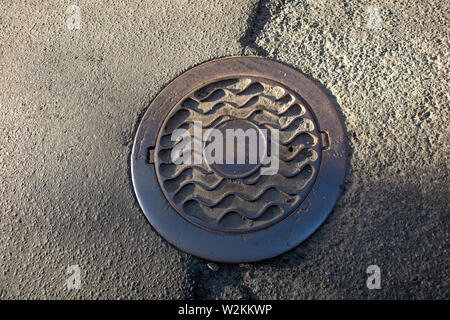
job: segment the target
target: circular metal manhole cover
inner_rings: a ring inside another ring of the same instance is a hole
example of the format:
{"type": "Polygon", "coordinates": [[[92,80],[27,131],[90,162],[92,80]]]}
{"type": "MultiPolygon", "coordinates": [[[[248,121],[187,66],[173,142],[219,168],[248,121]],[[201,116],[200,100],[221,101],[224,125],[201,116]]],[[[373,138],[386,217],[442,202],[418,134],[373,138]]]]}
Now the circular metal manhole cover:
{"type": "Polygon", "coordinates": [[[143,117],[135,139],[131,162],[133,183],[139,203],[149,221],[162,236],[180,249],[205,259],[223,262],[247,262],[260,260],[278,255],[296,246],[314,232],[327,217],[340,194],[346,171],[346,141],[344,129],[334,105],[323,91],[312,81],[298,71],[278,62],[254,57],[231,57],[204,63],[184,73],[173,81],[156,97],[143,117]]]}

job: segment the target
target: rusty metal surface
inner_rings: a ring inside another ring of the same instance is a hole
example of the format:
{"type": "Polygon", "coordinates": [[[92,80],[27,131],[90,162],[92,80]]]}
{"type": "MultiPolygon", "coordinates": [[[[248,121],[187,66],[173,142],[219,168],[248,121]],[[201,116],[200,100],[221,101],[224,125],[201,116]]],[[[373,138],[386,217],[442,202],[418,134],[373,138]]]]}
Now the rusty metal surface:
{"type": "Polygon", "coordinates": [[[204,63],[184,73],[173,81],[154,99],[143,118],[136,135],[132,156],[132,171],[133,183],[139,203],[150,223],[168,241],[182,250],[206,259],[224,262],[243,262],[256,261],[275,256],[296,246],[314,232],[327,217],[340,193],[345,174],[347,153],[345,133],[337,111],[327,95],[312,81],[300,72],[281,63],[254,57],[231,57],[204,63]],[[192,122],[200,119],[205,127],[223,128],[228,127],[260,127],[270,126],[280,130],[280,171],[274,175],[262,177],[259,173],[261,165],[237,167],[220,166],[204,162],[197,166],[171,164],[168,156],[173,146],[169,135],[177,128],[184,127],[192,130],[192,122]]]}

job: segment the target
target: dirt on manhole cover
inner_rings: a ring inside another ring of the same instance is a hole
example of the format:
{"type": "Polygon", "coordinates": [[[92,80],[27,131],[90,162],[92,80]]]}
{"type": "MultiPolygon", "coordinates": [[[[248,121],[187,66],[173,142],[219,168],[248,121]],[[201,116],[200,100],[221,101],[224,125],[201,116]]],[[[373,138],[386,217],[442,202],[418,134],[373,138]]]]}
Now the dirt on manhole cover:
{"type": "Polygon", "coordinates": [[[327,217],[339,196],[345,176],[347,155],[345,133],[338,114],[332,102],[318,86],[300,72],[279,62],[253,57],[231,57],[205,63],[187,71],[166,86],[150,105],[139,126],[132,153],[132,175],[134,188],[140,205],[151,224],[168,241],[184,251],[209,260],[224,262],[252,262],[275,256],[296,246],[314,232],[327,217]]]}

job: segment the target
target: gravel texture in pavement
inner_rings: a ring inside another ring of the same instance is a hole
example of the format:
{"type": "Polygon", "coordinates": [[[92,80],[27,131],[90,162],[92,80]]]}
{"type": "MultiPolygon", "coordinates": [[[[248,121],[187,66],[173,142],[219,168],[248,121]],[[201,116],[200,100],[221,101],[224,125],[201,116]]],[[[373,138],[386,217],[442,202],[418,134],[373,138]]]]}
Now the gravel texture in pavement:
{"type": "Polygon", "coordinates": [[[320,0],[298,1],[215,0],[125,1],[78,2],[81,21],[79,30],[67,21],[75,14],[68,1],[54,1],[45,4],[37,1],[1,1],[0,9],[0,298],[5,299],[72,299],[109,298],[116,299],[215,298],[234,299],[449,298],[448,218],[449,180],[449,5],[448,1],[356,1],[320,0]],[[302,71],[322,86],[339,107],[347,130],[350,150],[349,168],[344,192],[331,215],[320,229],[297,248],[279,257],[259,263],[235,265],[214,265],[178,251],[161,238],[147,222],[136,201],[131,183],[129,158],[137,125],[152,98],[177,75],[204,61],[230,55],[256,55],[284,62],[302,71]],[[368,265],[378,265],[381,272],[381,290],[369,290],[366,285],[368,265]],[[67,267],[78,264],[81,272],[81,289],[67,290],[67,267]]]}

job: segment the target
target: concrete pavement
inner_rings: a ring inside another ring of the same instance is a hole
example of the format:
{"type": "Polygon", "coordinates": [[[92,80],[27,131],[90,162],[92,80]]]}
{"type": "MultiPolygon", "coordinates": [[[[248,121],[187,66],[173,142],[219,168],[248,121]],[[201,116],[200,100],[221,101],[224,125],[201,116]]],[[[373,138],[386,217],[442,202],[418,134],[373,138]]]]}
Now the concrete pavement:
{"type": "Polygon", "coordinates": [[[358,298],[449,298],[448,223],[449,106],[448,57],[449,4],[444,1],[270,1],[262,0],[202,1],[198,0],[144,1],[120,1],[93,2],[57,1],[42,5],[41,1],[1,2],[0,7],[0,285],[1,299],[106,299],[220,298],[269,299],[358,298]],[[345,191],[326,223],[308,240],[293,251],[272,260],[248,265],[220,265],[218,271],[211,271],[206,262],[180,252],[165,241],[150,227],[139,208],[131,185],[129,159],[136,126],[152,98],[174,77],[199,63],[219,57],[242,54],[257,55],[282,61],[301,70],[322,85],[339,106],[348,132],[351,154],[345,191]],[[381,290],[368,290],[366,268],[374,263],[381,268],[381,290]],[[81,290],[66,290],[67,268],[78,264],[81,271],[81,290]],[[80,7],[81,29],[68,29],[67,21],[74,12],[65,12],[71,3],[80,7]]]}

